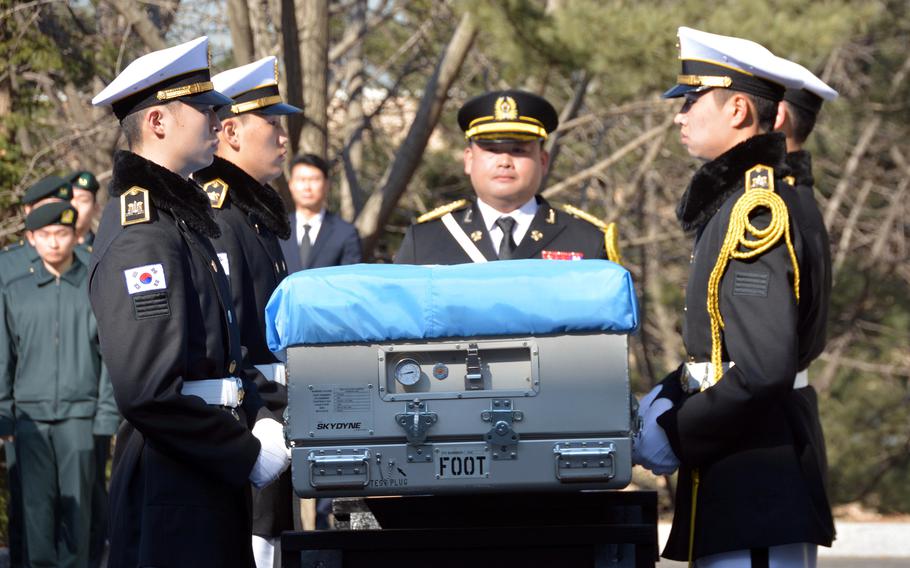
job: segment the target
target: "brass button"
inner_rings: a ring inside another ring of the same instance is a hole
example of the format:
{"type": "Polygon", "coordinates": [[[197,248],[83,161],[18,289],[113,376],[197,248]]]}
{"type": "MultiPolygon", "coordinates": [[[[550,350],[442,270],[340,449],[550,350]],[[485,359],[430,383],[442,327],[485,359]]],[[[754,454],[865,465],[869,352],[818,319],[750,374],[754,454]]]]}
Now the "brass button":
{"type": "Polygon", "coordinates": [[[233,374],[235,371],[237,366],[236,361],[232,360],[229,364],[228,369],[229,373],[233,374]]]}
{"type": "Polygon", "coordinates": [[[690,363],[694,363],[695,361],[695,357],[690,355],[688,357],[688,362],[690,363]]]}

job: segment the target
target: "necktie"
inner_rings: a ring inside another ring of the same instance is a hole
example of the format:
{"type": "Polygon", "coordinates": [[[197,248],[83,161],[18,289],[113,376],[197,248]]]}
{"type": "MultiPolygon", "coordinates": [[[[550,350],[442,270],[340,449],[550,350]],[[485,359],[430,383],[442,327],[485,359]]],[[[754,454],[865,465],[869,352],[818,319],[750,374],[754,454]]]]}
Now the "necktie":
{"type": "Polygon", "coordinates": [[[516,221],[511,216],[503,216],[496,220],[495,224],[502,230],[503,235],[499,250],[499,260],[505,260],[511,259],[516,246],[512,233],[516,221]]]}
{"type": "Polygon", "coordinates": [[[311,248],[311,244],[309,235],[310,225],[308,224],[303,224],[303,234],[299,248],[299,253],[301,265],[302,268],[306,268],[307,262],[311,248]]]}

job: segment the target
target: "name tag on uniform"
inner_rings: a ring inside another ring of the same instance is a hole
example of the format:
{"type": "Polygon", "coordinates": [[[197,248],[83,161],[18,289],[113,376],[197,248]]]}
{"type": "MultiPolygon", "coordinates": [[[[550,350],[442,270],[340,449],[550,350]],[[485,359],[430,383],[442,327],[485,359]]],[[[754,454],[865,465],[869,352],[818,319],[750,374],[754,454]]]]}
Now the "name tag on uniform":
{"type": "Polygon", "coordinates": [[[162,264],[158,264],[146,265],[128,269],[124,271],[127,289],[130,295],[148,291],[166,289],[166,280],[162,264]]]}
{"type": "Polygon", "coordinates": [[[541,254],[542,259],[551,260],[580,260],[584,258],[584,254],[582,252],[572,251],[556,251],[544,250],[541,254]]]}

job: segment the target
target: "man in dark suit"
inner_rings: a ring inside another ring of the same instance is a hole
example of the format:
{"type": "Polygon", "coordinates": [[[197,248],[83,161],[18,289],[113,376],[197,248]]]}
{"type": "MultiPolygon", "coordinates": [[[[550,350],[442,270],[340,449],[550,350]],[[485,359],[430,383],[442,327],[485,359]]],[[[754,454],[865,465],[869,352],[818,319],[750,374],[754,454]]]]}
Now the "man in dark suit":
{"type": "Polygon", "coordinates": [[[325,208],[329,186],[328,165],[321,157],[311,154],[305,154],[298,157],[292,162],[289,186],[291,196],[295,205],[295,211],[290,215],[291,237],[280,242],[289,273],[306,269],[359,263],[362,259],[360,238],[353,226],[325,208]]]}
{"type": "Polygon", "coordinates": [[[477,200],[462,199],[421,216],[417,224],[410,227],[395,258],[397,264],[454,264],[495,260],[540,258],[551,259],[606,259],[611,249],[610,260],[618,260],[612,240],[613,230],[598,219],[571,206],[555,207],[536,194],[549,164],[549,156],[543,147],[546,137],[558,126],[558,115],[550,103],[537,95],[517,90],[488,92],[468,101],[458,112],[458,121],[468,143],[463,153],[464,171],[470,178],[477,200]]]}

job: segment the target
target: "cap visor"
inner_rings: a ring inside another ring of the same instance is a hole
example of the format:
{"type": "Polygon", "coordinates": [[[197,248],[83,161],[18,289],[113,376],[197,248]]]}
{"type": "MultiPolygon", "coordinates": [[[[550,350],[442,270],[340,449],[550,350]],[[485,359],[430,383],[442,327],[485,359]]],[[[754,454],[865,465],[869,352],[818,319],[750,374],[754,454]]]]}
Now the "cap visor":
{"type": "Polygon", "coordinates": [[[541,137],[522,133],[487,133],[478,135],[472,137],[471,141],[481,144],[489,144],[493,145],[503,143],[538,141],[545,140],[541,137]]]}
{"type": "Polygon", "coordinates": [[[295,106],[284,103],[278,103],[273,105],[252,111],[264,115],[283,115],[298,114],[303,112],[303,110],[295,106]]]}
{"type": "Polygon", "coordinates": [[[673,98],[677,98],[681,97],[690,92],[698,90],[699,86],[691,85],[684,85],[678,84],[666,91],[660,97],[666,99],[673,98]]]}
{"type": "Polygon", "coordinates": [[[181,97],[178,99],[186,102],[195,104],[216,106],[233,104],[233,100],[230,98],[216,91],[210,90],[199,94],[181,97]]]}

